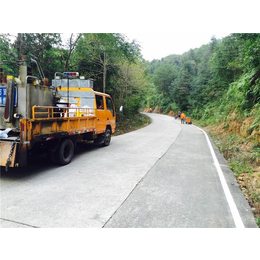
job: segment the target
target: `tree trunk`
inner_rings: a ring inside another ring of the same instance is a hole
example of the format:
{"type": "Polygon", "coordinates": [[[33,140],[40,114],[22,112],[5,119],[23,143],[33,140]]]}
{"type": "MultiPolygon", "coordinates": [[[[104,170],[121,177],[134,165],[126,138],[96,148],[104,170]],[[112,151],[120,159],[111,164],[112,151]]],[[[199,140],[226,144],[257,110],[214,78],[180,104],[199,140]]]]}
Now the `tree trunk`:
{"type": "Polygon", "coordinates": [[[18,33],[17,40],[17,48],[18,56],[18,60],[22,60],[22,56],[24,55],[23,51],[24,53],[23,48],[23,33],[18,33]]]}
{"type": "Polygon", "coordinates": [[[128,88],[129,76],[129,72],[128,67],[126,67],[125,74],[125,94],[126,104],[126,108],[128,108],[128,88]]]}
{"type": "Polygon", "coordinates": [[[69,62],[71,55],[76,46],[76,45],[82,34],[79,34],[75,41],[73,43],[73,33],[72,33],[69,40],[69,51],[67,59],[65,64],[64,71],[67,71],[68,70],[69,62]]]}
{"type": "Polygon", "coordinates": [[[104,56],[103,71],[103,93],[105,93],[106,89],[106,83],[107,69],[106,59],[106,55],[104,52],[104,56]]]}
{"type": "Polygon", "coordinates": [[[67,59],[65,64],[64,71],[66,72],[68,69],[69,62],[72,50],[69,50],[68,58],[67,59]]]}

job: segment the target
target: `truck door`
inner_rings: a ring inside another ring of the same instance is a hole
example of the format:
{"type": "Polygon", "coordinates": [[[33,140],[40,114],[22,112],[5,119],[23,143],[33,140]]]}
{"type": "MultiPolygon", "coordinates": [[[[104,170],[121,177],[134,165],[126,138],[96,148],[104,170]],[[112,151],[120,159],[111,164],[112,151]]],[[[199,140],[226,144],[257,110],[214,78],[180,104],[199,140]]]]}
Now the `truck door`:
{"type": "Polygon", "coordinates": [[[109,124],[110,125],[112,129],[112,133],[116,132],[115,131],[115,112],[113,103],[111,98],[109,97],[105,97],[106,101],[107,115],[107,124],[109,124]]]}
{"type": "Polygon", "coordinates": [[[106,129],[106,125],[107,121],[105,110],[104,103],[105,105],[104,96],[96,94],[95,96],[96,98],[96,109],[97,125],[96,130],[97,134],[104,133],[106,129]]]}

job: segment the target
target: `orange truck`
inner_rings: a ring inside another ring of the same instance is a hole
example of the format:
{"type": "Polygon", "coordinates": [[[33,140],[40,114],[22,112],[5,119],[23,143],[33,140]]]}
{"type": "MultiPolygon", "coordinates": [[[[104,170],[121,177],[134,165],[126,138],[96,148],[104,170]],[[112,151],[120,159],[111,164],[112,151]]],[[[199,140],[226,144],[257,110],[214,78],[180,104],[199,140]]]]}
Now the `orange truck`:
{"type": "Polygon", "coordinates": [[[65,165],[70,163],[73,157],[75,147],[78,142],[89,141],[106,146],[110,145],[111,135],[115,132],[116,118],[115,108],[112,99],[110,95],[94,91],[92,81],[86,80],[76,72],[55,73],[51,86],[47,86],[47,79],[43,78],[40,81],[37,77],[30,75],[31,70],[28,68],[27,61],[23,60],[19,70],[20,78],[15,78],[11,76],[7,76],[3,73],[3,69],[0,70],[0,166],[5,167],[6,171],[10,167],[23,167],[27,165],[27,158],[30,153],[38,154],[42,151],[46,152],[52,156],[49,156],[61,165],[65,165]]]}

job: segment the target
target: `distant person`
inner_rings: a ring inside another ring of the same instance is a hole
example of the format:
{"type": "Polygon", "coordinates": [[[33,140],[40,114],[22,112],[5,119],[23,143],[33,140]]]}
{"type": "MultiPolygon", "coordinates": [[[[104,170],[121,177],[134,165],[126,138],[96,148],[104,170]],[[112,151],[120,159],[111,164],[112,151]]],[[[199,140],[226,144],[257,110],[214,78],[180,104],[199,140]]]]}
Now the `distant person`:
{"type": "Polygon", "coordinates": [[[180,120],[181,114],[181,110],[180,112],[179,110],[177,115],[180,120]]]}
{"type": "Polygon", "coordinates": [[[185,122],[186,115],[183,111],[183,113],[181,113],[181,124],[184,124],[185,122]]]}
{"type": "Polygon", "coordinates": [[[149,113],[152,113],[152,108],[150,108],[149,111],[149,113]]]}

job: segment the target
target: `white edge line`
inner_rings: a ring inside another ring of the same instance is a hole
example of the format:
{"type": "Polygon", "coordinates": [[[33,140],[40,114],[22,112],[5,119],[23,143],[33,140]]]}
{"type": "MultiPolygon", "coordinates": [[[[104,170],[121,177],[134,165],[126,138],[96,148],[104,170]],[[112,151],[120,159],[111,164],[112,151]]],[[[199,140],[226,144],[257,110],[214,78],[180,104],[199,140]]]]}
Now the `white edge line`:
{"type": "Polygon", "coordinates": [[[213,160],[219,176],[224,192],[233,217],[233,219],[235,223],[236,228],[245,228],[245,227],[242,220],[240,216],[237,208],[230,191],[229,189],[223,173],[212,146],[207,134],[206,133],[205,131],[198,127],[194,125],[196,127],[203,132],[206,138],[213,160]]]}

